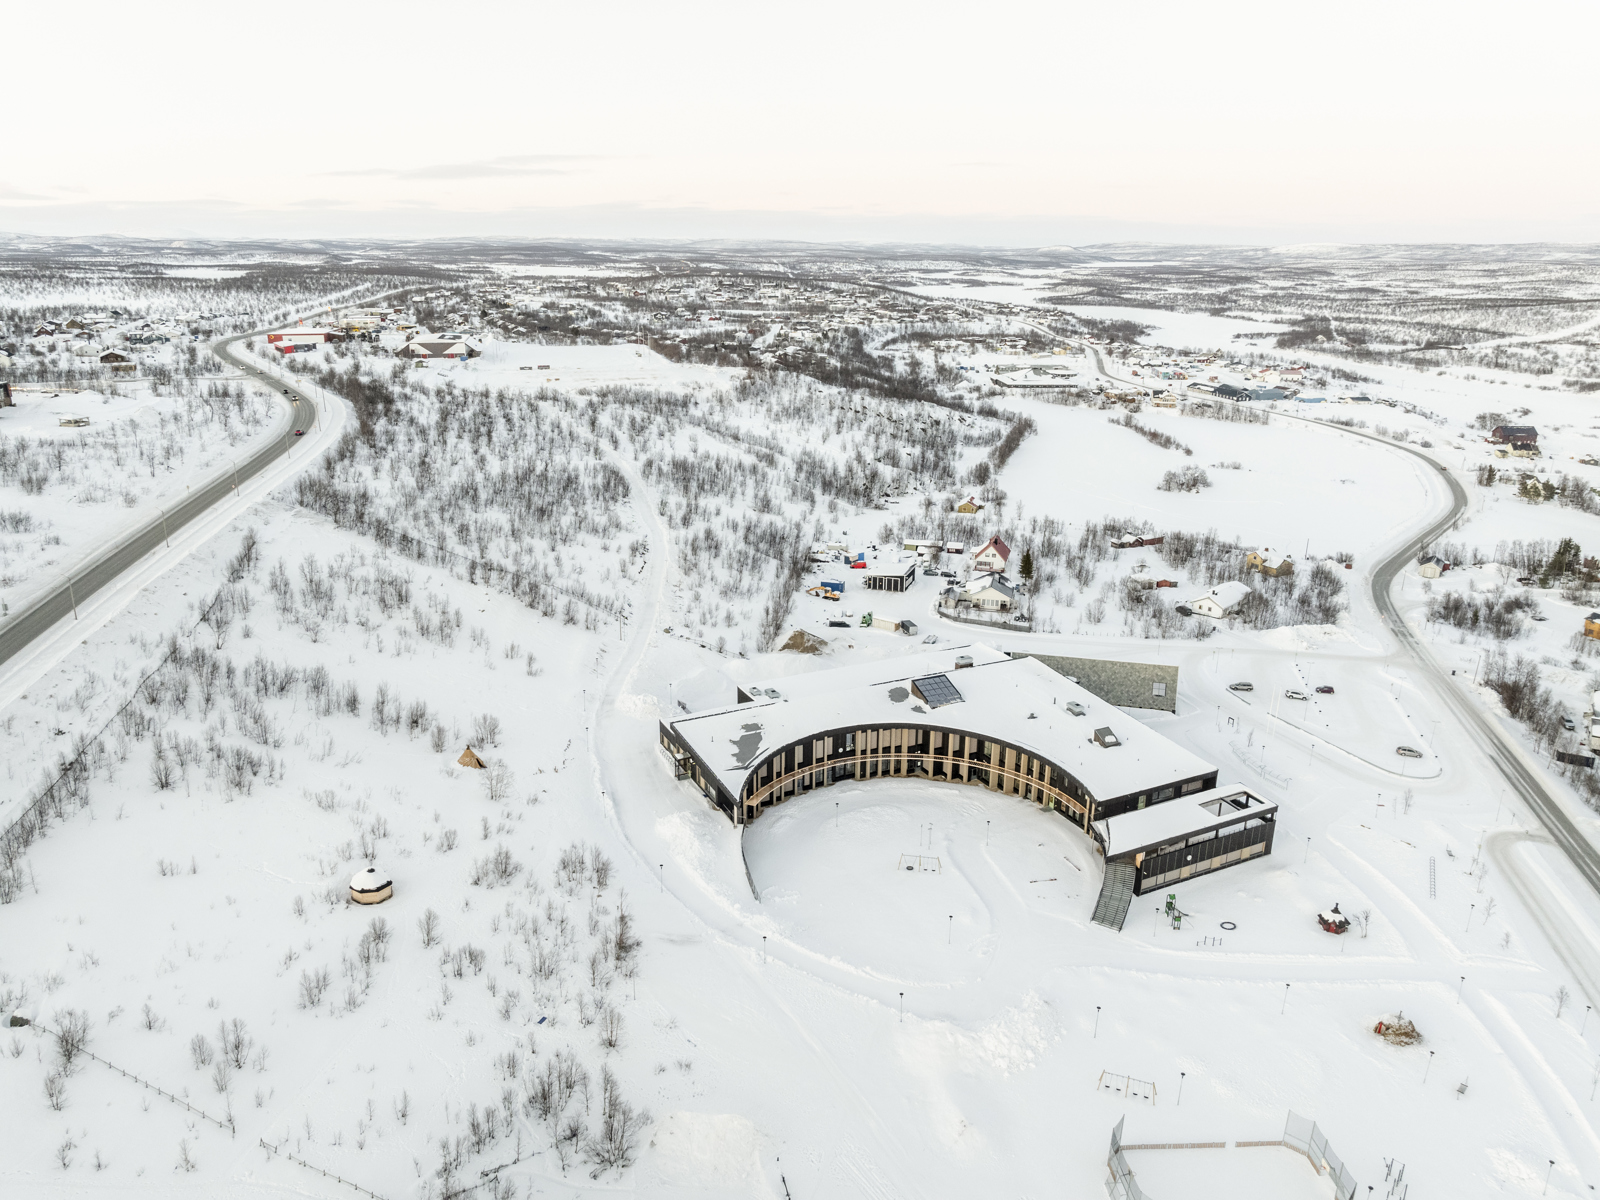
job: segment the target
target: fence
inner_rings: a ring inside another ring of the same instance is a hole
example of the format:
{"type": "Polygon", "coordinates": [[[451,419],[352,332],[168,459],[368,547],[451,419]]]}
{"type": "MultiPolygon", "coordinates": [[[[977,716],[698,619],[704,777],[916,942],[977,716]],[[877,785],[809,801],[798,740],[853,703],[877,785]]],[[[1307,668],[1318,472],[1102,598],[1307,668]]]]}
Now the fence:
{"type": "MultiPolygon", "coordinates": [[[[1277,1140],[1233,1142],[1236,1148],[1282,1146],[1305,1155],[1319,1175],[1326,1173],[1334,1185],[1337,1200],[1355,1200],[1356,1183],[1315,1122],[1289,1111],[1283,1137],[1277,1140]]],[[[1125,1117],[1118,1120],[1112,1131],[1107,1165],[1109,1174],[1106,1187],[1112,1200],[1152,1200],[1141,1189],[1125,1157],[1125,1150],[1226,1148],[1226,1142],[1124,1144],[1122,1140],[1125,1117]]]]}
{"type": "Polygon", "coordinates": [[[948,608],[941,603],[937,614],[943,619],[965,624],[1016,632],[1033,632],[1033,622],[1031,616],[1021,622],[1016,619],[1018,615],[1027,616],[1016,612],[997,613],[993,619],[973,614],[981,610],[948,608]]]}
{"type": "Polygon", "coordinates": [[[312,1164],[277,1146],[271,1144],[262,1139],[258,1139],[259,1145],[271,1155],[280,1154],[290,1161],[306,1169],[317,1172],[322,1176],[340,1183],[374,1200],[385,1200],[385,1198],[354,1182],[312,1164]]]}
{"type": "MultiPolygon", "coordinates": [[[[100,1063],[165,1098],[193,1114],[230,1133],[230,1137],[234,1136],[235,1132],[231,1110],[226,1121],[220,1120],[173,1094],[131,1072],[120,1067],[81,1047],[77,1053],[100,1063]]],[[[32,1027],[59,1039],[59,1034],[38,1022],[32,1022],[32,1027]]]]}
{"type": "Polygon", "coordinates": [[[1108,1163],[1109,1178],[1106,1186],[1112,1200],[1149,1200],[1138,1184],[1124,1157],[1121,1138],[1125,1117],[1120,1119],[1114,1127],[1111,1136],[1108,1163]]]}
{"type": "Polygon", "coordinates": [[[1290,1111],[1287,1118],[1282,1145],[1305,1154],[1319,1174],[1327,1172],[1334,1184],[1338,1200],[1353,1200],[1356,1190],[1356,1183],[1315,1122],[1298,1116],[1290,1111]]]}
{"type": "MultiPolygon", "coordinates": [[[[165,655],[130,691],[129,696],[95,732],[74,737],[72,758],[59,760],[57,773],[6,827],[0,830],[0,872],[10,871],[25,850],[45,832],[51,819],[60,819],[65,816],[68,802],[86,803],[90,759],[103,750],[102,736],[140,696],[144,685],[164,668],[182,650],[175,635],[165,655]]],[[[220,588],[186,636],[191,636],[209,617],[212,609],[222,596],[220,588]]],[[[9,895],[0,895],[0,903],[9,902],[9,895]]],[[[0,891],[4,891],[4,881],[0,881],[0,891]]]]}

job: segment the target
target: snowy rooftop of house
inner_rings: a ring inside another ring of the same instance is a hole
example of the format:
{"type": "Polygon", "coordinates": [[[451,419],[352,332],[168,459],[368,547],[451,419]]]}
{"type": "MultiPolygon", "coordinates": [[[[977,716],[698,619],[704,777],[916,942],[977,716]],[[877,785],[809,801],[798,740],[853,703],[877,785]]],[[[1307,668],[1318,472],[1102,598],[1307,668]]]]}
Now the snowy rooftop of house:
{"type": "Polygon", "coordinates": [[[1205,595],[1216,600],[1225,607],[1236,604],[1252,591],[1251,587],[1240,581],[1225,581],[1209,590],[1205,595]]]}
{"type": "Polygon", "coordinates": [[[899,726],[949,728],[1006,742],[1047,759],[1074,775],[1098,800],[1213,772],[1212,765],[1032,658],[1012,659],[987,645],[972,644],[742,685],[749,703],[687,716],[670,724],[680,738],[711,768],[728,794],[738,796],[748,776],[768,754],[788,744],[825,731],[899,726]],[[911,685],[929,676],[944,676],[958,698],[933,707],[911,685]],[[1120,744],[1106,747],[1094,742],[1095,730],[1110,726],[1120,744]],[[1083,713],[1076,716],[1064,707],[1073,702],[1083,713]],[[971,667],[957,667],[961,658],[971,658],[971,667]]]}
{"type": "Polygon", "coordinates": [[[865,573],[870,575],[903,576],[906,572],[917,568],[919,560],[915,553],[903,551],[899,546],[868,547],[859,552],[863,557],[865,573]]]}
{"type": "Polygon", "coordinates": [[[1155,848],[1225,825],[1246,815],[1259,817],[1277,812],[1277,805],[1238,785],[1227,785],[1163,802],[1096,822],[1094,826],[1104,844],[1107,858],[1155,848]]]}
{"type": "Polygon", "coordinates": [[[968,581],[964,586],[964,590],[971,595],[987,590],[991,587],[1011,595],[1015,595],[1016,589],[1004,575],[990,572],[978,575],[968,581]]]}

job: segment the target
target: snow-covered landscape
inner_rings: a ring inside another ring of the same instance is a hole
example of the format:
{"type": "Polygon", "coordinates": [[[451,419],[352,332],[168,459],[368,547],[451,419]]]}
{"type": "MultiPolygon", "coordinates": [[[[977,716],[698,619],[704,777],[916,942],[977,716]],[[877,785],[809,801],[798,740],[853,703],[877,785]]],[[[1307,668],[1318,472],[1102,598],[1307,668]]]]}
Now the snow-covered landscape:
{"type": "Polygon", "coordinates": [[[7,760],[0,814],[0,1189],[8,1194],[751,1197],[1135,1196],[1586,1195],[1600,1174],[1590,1022],[1600,997],[1600,899],[1561,830],[1600,840],[1589,725],[1600,673],[1598,458],[1587,390],[1454,350],[1420,371],[1343,341],[1277,343],[1308,314],[1265,304],[1152,307],[1120,252],[1024,263],[790,256],[781,282],[748,251],[546,248],[343,246],[338,270],[253,247],[108,244],[93,263],[17,286],[4,332],[15,406],[0,408],[0,640],[7,760]],[[243,359],[318,403],[306,450],[39,639],[14,632],[62,562],[88,558],[291,420],[286,403],[206,348],[232,334],[243,359]],[[1153,864],[1211,834],[1120,856],[1122,831],[1197,803],[1142,781],[1160,759],[1203,765],[1200,797],[1245,792],[1273,813],[1264,850],[1161,884],[1153,864]],[[104,342],[167,321],[174,336],[126,370],[59,376],[68,319],[104,342]],[[869,739],[850,696],[886,682],[907,723],[958,731],[919,750],[869,739]],[[801,707],[831,716],[796,740],[818,757],[765,769],[751,749],[801,707]],[[1022,662],[1030,673],[1013,720],[985,680],[1022,662]],[[734,751],[694,741],[697,720],[728,712],[734,751]],[[110,253],[143,264],[137,287],[97,274],[110,253]],[[1107,908],[1122,866],[1150,884],[1107,908]],[[1526,798],[1535,777],[1564,824],[1526,798]]]}

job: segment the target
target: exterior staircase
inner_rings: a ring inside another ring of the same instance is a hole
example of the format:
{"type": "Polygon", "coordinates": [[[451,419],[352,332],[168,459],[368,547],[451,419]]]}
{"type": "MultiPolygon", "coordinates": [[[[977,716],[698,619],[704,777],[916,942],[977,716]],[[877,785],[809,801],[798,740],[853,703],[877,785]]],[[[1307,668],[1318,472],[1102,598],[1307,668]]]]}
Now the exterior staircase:
{"type": "Polygon", "coordinates": [[[1131,902],[1135,877],[1135,868],[1131,863],[1112,861],[1106,863],[1102,886],[1092,917],[1093,921],[1116,931],[1122,930],[1131,902]]]}

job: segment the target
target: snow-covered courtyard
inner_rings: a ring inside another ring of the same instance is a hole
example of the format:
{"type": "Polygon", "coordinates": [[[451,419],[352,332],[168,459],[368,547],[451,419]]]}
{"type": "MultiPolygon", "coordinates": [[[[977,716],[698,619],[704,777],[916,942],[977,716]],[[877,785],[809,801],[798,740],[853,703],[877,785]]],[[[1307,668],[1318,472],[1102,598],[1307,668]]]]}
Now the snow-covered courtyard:
{"type": "MultiPolygon", "coordinates": [[[[1420,1194],[1581,1195],[1600,1174],[1590,1039],[1600,901],[1506,785],[1420,665],[1397,647],[1369,591],[1373,570],[1450,511],[1443,473],[1400,447],[1428,444],[1469,494],[1440,576],[1401,571],[1395,601],[1459,685],[1592,837],[1600,821],[1550,752],[1579,743],[1509,711],[1503,681],[1520,651],[1552,698],[1528,710],[1577,716],[1596,684],[1580,626],[1592,602],[1578,578],[1541,587],[1528,543],[1586,539],[1593,512],[1484,483],[1478,381],[1384,380],[1401,401],[1383,435],[1263,404],[1259,421],[1012,393],[960,379],[935,401],[663,354],[647,345],[484,340],[480,357],[408,365],[389,342],[321,346],[279,367],[342,414],[325,449],[85,630],[57,660],[5,666],[6,818],[37,802],[45,824],[0,870],[0,1016],[21,1019],[0,1031],[0,1190],[7,1194],[460,1196],[865,1197],[1099,1195],[1119,1119],[1130,1165],[1149,1197],[1333,1196],[1333,1183],[1281,1140],[1289,1112],[1317,1122],[1364,1193],[1400,1161],[1420,1194]],[[1279,805],[1273,853],[1136,898],[1120,931],[1093,921],[1104,855],[1081,826],[1018,796],[925,779],[836,780],[735,825],[662,753],[661,723],[734,702],[737,687],[927,652],[932,644],[1176,667],[1176,708],[1118,711],[1279,805]],[[927,543],[964,583],[987,536],[1028,552],[1029,628],[950,621],[927,543]],[[1234,616],[1173,615],[1218,580],[1247,578],[1258,607],[1234,616]],[[864,549],[915,572],[909,591],[868,593],[845,556],[864,549]],[[394,884],[392,900],[353,904],[350,879],[370,864],[394,884]],[[1274,546],[1297,562],[1280,580],[1244,571],[1243,554],[1274,546]],[[1164,475],[1192,463],[1210,474],[1197,490],[1162,489],[1164,475]],[[916,635],[859,623],[866,612],[917,623],[916,635]],[[1165,543],[1113,549],[1116,533],[1166,534],[1165,543]],[[1336,935],[1317,922],[1335,903],[1353,925],[1336,935]],[[842,575],[841,600],[807,593],[842,575]],[[1420,1041],[1378,1033],[1404,1019],[1420,1041]]],[[[144,465],[108,503],[136,516],[267,422],[231,390],[221,418],[189,397],[96,398],[76,472],[2,502],[61,533],[60,554],[106,529],[78,516],[120,449],[144,465]]],[[[1543,397],[1547,463],[1579,448],[1574,400],[1543,397]]],[[[58,436],[25,393],[0,430],[44,446],[58,436]]],[[[1221,328],[1182,313],[1156,338],[1221,328]]],[[[1069,356],[1076,371],[1099,373],[1085,342],[1069,356]]]]}

